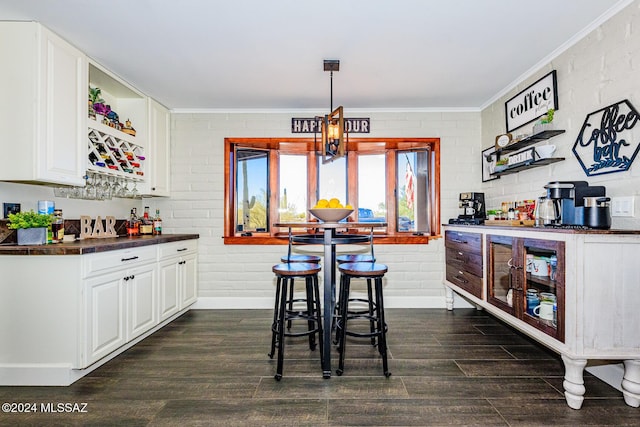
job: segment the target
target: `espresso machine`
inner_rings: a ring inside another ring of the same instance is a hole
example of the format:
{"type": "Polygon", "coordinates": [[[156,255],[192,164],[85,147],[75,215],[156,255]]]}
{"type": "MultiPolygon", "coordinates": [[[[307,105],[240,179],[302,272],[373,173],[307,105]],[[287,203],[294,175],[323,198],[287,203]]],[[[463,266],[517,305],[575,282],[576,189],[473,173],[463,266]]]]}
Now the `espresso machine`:
{"type": "Polygon", "coordinates": [[[559,217],[555,224],[559,227],[575,228],[590,227],[588,228],[608,229],[611,225],[610,209],[609,204],[610,199],[606,197],[606,188],[603,186],[589,186],[586,181],[557,181],[550,182],[543,187],[547,190],[547,198],[553,200],[556,205],[559,217]]]}
{"type": "Polygon", "coordinates": [[[459,198],[459,206],[462,210],[462,212],[458,217],[449,220],[449,224],[454,224],[477,225],[483,224],[486,216],[484,197],[484,193],[467,192],[465,193],[460,193],[459,198]]]}

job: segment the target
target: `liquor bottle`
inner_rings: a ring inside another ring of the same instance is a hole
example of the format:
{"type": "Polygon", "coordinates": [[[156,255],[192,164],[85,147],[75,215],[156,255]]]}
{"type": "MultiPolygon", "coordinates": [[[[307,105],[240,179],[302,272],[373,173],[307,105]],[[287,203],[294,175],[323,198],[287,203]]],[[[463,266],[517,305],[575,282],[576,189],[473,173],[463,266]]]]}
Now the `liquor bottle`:
{"type": "Polygon", "coordinates": [[[62,243],[64,236],[64,220],[62,214],[62,209],[54,209],[54,216],[51,225],[52,230],[52,234],[51,243],[62,243]]]}
{"type": "Polygon", "coordinates": [[[150,217],[149,216],[149,208],[147,205],[144,209],[143,217],[141,222],[140,225],[140,234],[143,235],[149,235],[153,234],[153,223],[150,217]]]}
{"type": "Polygon", "coordinates": [[[156,214],[153,221],[153,234],[156,235],[161,235],[162,233],[162,218],[161,220],[159,209],[156,209],[156,214]]]}
{"type": "Polygon", "coordinates": [[[135,236],[139,234],[139,220],[137,216],[137,210],[135,207],[131,209],[130,219],[127,222],[127,232],[128,236],[135,236]]]}

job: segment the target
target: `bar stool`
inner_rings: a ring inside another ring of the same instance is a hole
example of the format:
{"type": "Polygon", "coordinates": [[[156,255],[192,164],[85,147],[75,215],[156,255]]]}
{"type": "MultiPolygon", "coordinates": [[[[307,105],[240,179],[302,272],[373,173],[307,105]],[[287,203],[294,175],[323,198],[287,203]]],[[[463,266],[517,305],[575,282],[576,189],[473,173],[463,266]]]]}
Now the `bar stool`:
{"type": "Polygon", "coordinates": [[[276,274],[277,280],[274,319],[271,327],[272,331],[271,352],[267,355],[272,359],[278,347],[277,368],[274,378],[278,381],[282,378],[284,355],[285,337],[292,337],[309,336],[309,350],[315,350],[316,346],[315,336],[317,332],[322,362],[323,338],[322,319],[318,281],[318,274],[321,269],[320,265],[308,263],[284,263],[273,266],[272,271],[276,274]],[[304,299],[294,300],[293,289],[293,280],[300,277],[305,280],[306,295],[304,299]],[[307,321],[307,330],[299,332],[285,331],[285,323],[298,320],[307,321]],[[304,302],[305,308],[296,309],[290,302],[304,302]]]}
{"type": "Polygon", "coordinates": [[[288,239],[288,248],[287,255],[281,257],[281,262],[284,263],[296,262],[311,263],[319,263],[321,259],[320,256],[314,255],[292,254],[293,245],[292,234],[291,228],[289,228],[288,239]]]}
{"type": "Polygon", "coordinates": [[[391,374],[388,369],[386,333],[388,328],[385,321],[382,279],[388,270],[387,266],[383,264],[360,262],[362,263],[345,263],[338,266],[343,278],[339,301],[345,302],[341,305],[336,325],[336,332],[339,355],[339,364],[336,373],[342,375],[344,368],[344,362],[346,350],[346,336],[356,337],[377,339],[377,347],[383,361],[383,373],[388,378],[391,374]],[[351,280],[355,278],[374,279],[375,301],[373,313],[365,312],[350,312],[348,307],[351,300],[349,299],[351,280]],[[348,330],[348,320],[367,319],[375,326],[370,332],[357,332],[348,330]]]}
{"type": "MultiPolygon", "coordinates": [[[[368,263],[375,263],[376,260],[374,252],[373,237],[373,229],[372,227],[369,236],[370,254],[343,254],[336,257],[336,261],[338,264],[363,262],[368,263]]],[[[372,278],[366,278],[367,298],[350,298],[349,301],[362,303],[367,305],[367,310],[351,310],[349,314],[368,314],[373,319],[375,307],[375,302],[373,298],[372,283],[372,278]]],[[[341,301],[339,297],[335,307],[336,317],[339,313],[341,301]]],[[[372,334],[375,329],[375,325],[372,319],[370,322],[370,327],[372,334]]],[[[372,345],[375,345],[375,336],[371,336],[371,341],[372,345]]],[[[342,283],[343,277],[341,274],[340,283],[340,289],[342,289],[342,283]]],[[[332,325],[332,329],[335,330],[335,317],[332,325]]],[[[337,344],[338,337],[336,336],[333,344],[337,344]]]]}
{"type": "Polygon", "coordinates": [[[336,263],[344,263],[367,262],[375,262],[376,258],[374,252],[373,233],[373,229],[372,227],[369,236],[369,240],[370,254],[344,254],[336,256],[336,263]]]}
{"type": "MultiPolygon", "coordinates": [[[[291,228],[289,228],[288,243],[288,248],[287,255],[283,255],[281,258],[281,263],[288,263],[292,262],[297,263],[306,263],[319,264],[321,260],[321,257],[316,255],[292,254],[293,242],[292,237],[292,233],[291,228]]],[[[289,301],[289,309],[291,310],[294,302],[300,302],[304,300],[300,299],[296,299],[296,301],[292,297],[289,301]]],[[[293,295],[295,286],[293,279],[290,283],[290,294],[293,295]]],[[[291,321],[287,321],[287,329],[291,329],[291,321]]],[[[277,302],[274,308],[274,315],[277,311],[277,302]]]]}

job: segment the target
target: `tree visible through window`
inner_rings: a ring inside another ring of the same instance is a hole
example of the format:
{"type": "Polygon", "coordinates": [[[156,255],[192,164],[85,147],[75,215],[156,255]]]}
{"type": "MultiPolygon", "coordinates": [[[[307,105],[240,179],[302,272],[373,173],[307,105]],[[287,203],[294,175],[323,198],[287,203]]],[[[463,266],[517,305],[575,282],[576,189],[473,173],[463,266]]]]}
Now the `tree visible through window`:
{"type": "Polygon", "coordinates": [[[265,231],[268,229],[268,212],[267,208],[268,204],[267,192],[268,186],[268,151],[251,149],[238,148],[236,151],[237,162],[236,187],[236,199],[238,202],[236,208],[236,230],[240,232],[265,231]]]}

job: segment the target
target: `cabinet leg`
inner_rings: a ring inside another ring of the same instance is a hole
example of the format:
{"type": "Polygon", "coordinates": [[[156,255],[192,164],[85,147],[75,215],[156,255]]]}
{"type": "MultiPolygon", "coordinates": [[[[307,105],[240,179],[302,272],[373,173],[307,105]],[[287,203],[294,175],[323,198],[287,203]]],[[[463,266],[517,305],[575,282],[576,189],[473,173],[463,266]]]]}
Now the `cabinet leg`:
{"type": "Polygon", "coordinates": [[[584,399],[585,390],[583,376],[584,369],[587,363],[587,359],[572,359],[562,354],[561,356],[565,366],[565,373],[563,385],[565,392],[564,392],[566,401],[569,407],[573,409],[580,409],[584,399]]]}
{"type": "Polygon", "coordinates": [[[451,311],[453,310],[454,294],[453,290],[449,287],[445,285],[445,301],[447,310],[451,311]]]}
{"type": "Polygon", "coordinates": [[[622,388],[624,399],[627,405],[638,408],[640,405],[640,360],[624,360],[624,374],[621,386],[622,388]]]}

